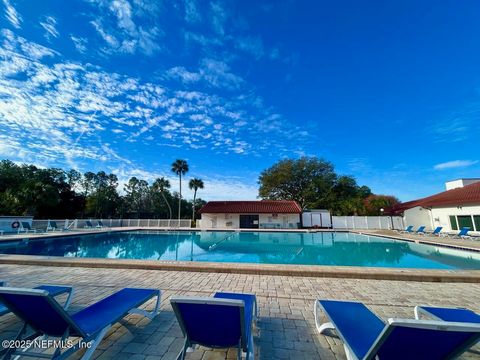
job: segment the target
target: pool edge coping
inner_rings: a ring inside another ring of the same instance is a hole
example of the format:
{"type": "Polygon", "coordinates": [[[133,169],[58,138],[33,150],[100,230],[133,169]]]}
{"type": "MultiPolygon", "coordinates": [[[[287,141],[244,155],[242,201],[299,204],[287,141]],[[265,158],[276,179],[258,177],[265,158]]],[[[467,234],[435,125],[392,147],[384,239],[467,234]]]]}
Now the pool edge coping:
{"type": "Polygon", "coordinates": [[[480,283],[480,270],[441,270],[362,267],[303,265],[252,264],[240,263],[226,263],[174,261],[121,259],[77,258],[71,258],[25,255],[10,255],[0,254],[0,264],[12,265],[71,267],[94,268],[153,270],[222,273],[279,276],[288,276],[359,279],[431,282],[445,282],[480,283]]]}

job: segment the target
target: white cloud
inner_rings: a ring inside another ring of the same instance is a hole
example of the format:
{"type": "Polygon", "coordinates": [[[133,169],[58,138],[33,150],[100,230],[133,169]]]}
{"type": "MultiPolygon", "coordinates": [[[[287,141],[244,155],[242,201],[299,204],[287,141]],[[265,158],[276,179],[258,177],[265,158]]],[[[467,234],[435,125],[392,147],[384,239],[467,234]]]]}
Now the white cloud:
{"type": "Polygon", "coordinates": [[[70,35],[70,38],[74,44],[75,47],[77,51],[81,53],[85,53],[87,49],[87,46],[88,40],[84,38],[76,37],[72,35],[70,35]]]}
{"type": "Polygon", "coordinates": [[[201,59],[199,70],[196,72],[187,70],[186,68],[179,66],[169,69],[165,74],[167,78],[179,80],[185,84],[197,83],[197,82],[202,81],[215,88],[223,88],[231,90],[239,89],[245,82],[243,78],[233,73],[227,63],[219,60],[209,58],[201,59]]]}
{"type": "Polygon", "coordinates": [[[228,16],[226,11],[220,2],[221,1],[215,1],[210,4],[211,10],[211,24],[214,31],[219,35],[223,36],[225,32],[224,27],[226,21],[228,16]]]}
{"type": "Polygon", "coordinates": [[[154,18],[158,10],[155,4],[151,5],[139,0],[132,2],[138,9],[134,9],[129,1],[125,0],[115,0],[111,1],[99,0],[90,0],[99,6],[104,11],[111,15],[95,19],[90,22],[102,39],[106,42],[108,46],[104,51],[110,54],[113,53],[130,54],[139,53],[150,56],[162,49],[159,40],[163,33],[158,27],[154,26],[145,27],[137,26],[134,20],[135,16],[142,19],[154,18]],[[113,26],[111,22],[112,17],[116,20],[113,26]]]}
{"type": "MultiPolygon", "coordinates": [[[[160,78],[159,83],[147,82],[134,77],[108,72],[98,66],[69,62],[53,50],[18,36],[9,30],[2,30],[0,34],[0,115],[2,127],[12,140],[1,138],[0,153],[15,160],[81,168],[93,160],[101,166],[134,166],[132,152],[125,153],[119,145],[120,141],[130,143],[140,140],[150,139],[152,146],[166,146],[187,149],[207,149],[214,154],[228,154],[257,155],[261,152],[267,151],[282,155],[286,151],[301,150],[302,142],[291,133],[297,131],[284,118],[263,105],[263,101],[250,89],[243,79],[234,74],[226,63],[211,59],[202,60],[197,71],[189,71],[209,88],[209,93],[196,90],[177,90],[177,84],[172,88],[160,78]],[[263,119],[262,126],[256,126],[258,119],[263,119]],[[272,139],[272,125],[275,129],[275,139],[272,139]],[[226,88],[233,91],[214,91],[226,88]],[[283,145],[286,139],[288,143],[288,149],[283,145]],[[115,133],[115,142],[110,138],[115,133]],[[145,137],[138,137],[146,132],[145,137]]],[[[169,74],[184,74],[177,78],[167,77],[170,81],[183,81],[185,77],[185,69],[175,69],[169,74]]],[[[79,39],[71,37],[74,43],[79,39]]]]}
{"type": "Polygon", "coordinates": [[[184,1],[185,11],[185,20],[189,23],[196,23],[200,21],[201,20],[201,16],[199,11],[197,7],[197,4],[195,0],[186,0],[184,1]]]}
{"type": "Polygon", "coordinates": [[[47,39],[56,38],[59,36],[59,32],[56,28],[56,20],[55,18],[51,16],[47,16],[44,20],[40,22],[40,24],[45,30],[46,31],[45,36],[47,39]]]}
{"type": "Polygon", "coordinates": [[[5,8],[5,17],[11,24],[13,26],[18,29],[22,28],[21,27],[22,18],[18,13],[14,7],[10,4],[9,0],[3,0],[3,1],[5,8]]]}
{"type": "Polygon", "coordinates": [[[434,167],[435,170],[442,170],[455,168],[459,168],[468,167],[476,164],[480,162],[477,160],[453,160],[455,161],[451,161],[437,164],[434,167]]]}
{"type": "Polygon", "coordinates": [[[258,36],[249,36],[245,37],[241,37],[235,40],[236,47],[241,50],[252,55],[257,59],[260,59],[264,54],[264,47],[262,39],[258,36]]]}
{"type": "Polygon", "coordinates": [[[118,48],[119,47],[119,43],[117,39],[114,36],[107,33],[102,26],[98,21],[91,21],[91,23],[96,30],[103,39],[107,44],[114,48],[118,48]]]}
{"type": "Polygon", "coordinates": [[[177,79],[184,83],[191,83],[199,81],[201,79],[201,75],[199,73],[191,72],[185,69],[185,68],[181,66],[177,66],[172,68],[167,71],[167,75],[168,77],[177,79]]]}

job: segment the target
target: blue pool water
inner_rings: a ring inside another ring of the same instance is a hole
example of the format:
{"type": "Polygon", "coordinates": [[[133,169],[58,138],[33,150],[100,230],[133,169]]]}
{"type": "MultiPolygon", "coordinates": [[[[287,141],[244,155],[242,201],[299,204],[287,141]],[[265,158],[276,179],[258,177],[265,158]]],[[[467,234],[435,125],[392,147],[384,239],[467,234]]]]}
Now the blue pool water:
{"type": "Polygon", "coordinates": [[[0,253],[69,257],[125,259],[169,260],[254,263],[269,264],[288,264],[409,268],[448,269],[480,269],[480,253],[464,251],[350,233],[320,232],[316,233],[246,232],[163,232],[140,231],[136,232],[116,232],[77,236],[72,236],[0,243],[0,253]]]}

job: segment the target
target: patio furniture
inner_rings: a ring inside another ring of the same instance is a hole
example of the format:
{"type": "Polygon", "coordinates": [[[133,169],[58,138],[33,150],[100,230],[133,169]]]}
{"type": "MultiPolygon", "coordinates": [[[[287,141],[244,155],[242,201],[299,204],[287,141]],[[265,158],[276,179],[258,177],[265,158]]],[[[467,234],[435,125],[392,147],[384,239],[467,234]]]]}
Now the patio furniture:
{"type": "Polygon", "coordinates": [[[421,360],[425,359],[434,360],[451,359],[457,357],[477,342],[480,337],[480,324],[476,324],[461,322],[450,322],[426,320],[402,319],[388,319],[386,324],[363,304],[358,302],[327,300],[317,300],[314,307],[315,319],[317,330],[322,333],[329,329],[334,329],[343,342],[348,360],[359,359],[385,359],[394,360],[398,359],[421,360]],[[319,323],[319,308],[323,311],[330,321],[323,324],[319,323]]]}
{"type": "Polygon", "coordinates": [[[414,233],[417,235],[424,235],[426,234],[425,231],[426,226],[423,226],[423,225],[419,227],[414,233]]]}
{"type": "Polygon", "coordinates": [[[435,228],[433,232],[430,232],[426,233],[427,235],[432,236],[440,236],[441,232],[443,228],[444,227],[439,226],[435,228]]]}
{"type": "Polygon", "coordinates": [[[252,326],[257,317],[257,305],[255,295],[235,293],[215,293],[213,297],[172,297],[170,301],[185,338],[183,349],[177,358],[184,359],[187,349],[196,345],[200,345],[212,348],[226,348],[237,347],[237,358],[242,359],[242,351],[246,353],[246,359],[254,359],[254,347],[252,331],[252,326]]]}
{"type": "Polygon", "coordinates": [[[428,306],[423,305],[414,307],[414,314],[416,319],[420,319],[421,314],[431,317],[435,319],[450,322],[461,322],[476,323],[480,324],[480,315],[468,309],[464,308],[451,308],[428,306]]]}
{"type": "Polygon", "coordinates": [[[46,232],[51,231],[53,232],[58,230],[58,227],[56,221],[52,220],[48,220],[47,229],[46,227],[46,232]]]}
{"type": "Polygon", "coordinates": [[[399,230],[397,231],[396,229],[397,232],[402,233],[412,233],[413,231],[413,225],[411,225],[407,226],[404,230],[399,230]]]}
{"type": "Polygon", "coordinates": [[[36,233],[36,229],[32,229],[30,223],[21,221],[23,222],[20,222],[20,225],[18,229],[18,234],[20,234],[22,232],[28,233],[31,232],[36,233]]]}
{"type": "Polygon", "coordinates": [[[452,238],[458,238],[467,239],[471,239],[472,237],[468,235],[468,233],[470,230],[470,228],[468,227],[464,227],[456,234],[452,234],[446,233],[443,235],[441,236],[452,238]]]}
{"type": "MultiPolygon", "coordinates": [[[[53,298],[64,294],[68,294],[68,295],[63,305],[63,309],[67,310],[70,304],[74,291],[72,287],[68,286],[46,285],[41,285],[34,288],[34,289],[47,291],[53,298]]],[[[0,302],[0,317],[11,312],[11,310],[0,302]]],[[[0,281],[0,287],[6,286],[6,282],[0,281]]]]}
{"type": "Polygon", "coordinates": [[[93,229],[94,227],[91,221],[90,220],[86,220],[85,222],[85,226],[83,227],[93,229]]]}
{"type": "Polygon", "coordinates": [[[66,341],[70,337],[79,337],[80,341],[73,346],[62,352],[60,348],[56,348],[52,354],[40,353],[32,351],[19,351],[14,348],[7,349],[3,359],[9,359],[15,355],[49,358],[58,360],[66,358],[81,348],[84,343],[91,343],[81,359],[89,359],[111,326],[129,314],[134,313],[140,314],[151,319],[158,314],[161,294],[159,290],[151,289],[125,288],[71,315],[66,312],[53,298],[47,290],[0,287],[0,300],[14,313],[25,322],[14,341],[21,341],[32,337],[26,335],[29,326],[35,331],[35,337],[46,336],[66,341]],[[152,312],[137,308],[156,296],[156,305],[152,312]]]}

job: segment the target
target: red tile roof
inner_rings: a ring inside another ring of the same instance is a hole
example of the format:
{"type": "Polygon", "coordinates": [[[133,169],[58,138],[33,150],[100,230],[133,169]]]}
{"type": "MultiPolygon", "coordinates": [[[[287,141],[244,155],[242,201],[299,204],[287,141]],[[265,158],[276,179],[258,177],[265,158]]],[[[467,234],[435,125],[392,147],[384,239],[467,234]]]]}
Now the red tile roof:
{"type": "Polygon", "coordinates": [[[250,214],[269,213],[273,214],[280,213],[293,213],[298,214],[302,212],[301,207],[294,201],[266,200],[262,200],[260,201],[210,201],[199,210],[200,213],[229,213],[250,214]]]}
{"type": "Polygon", "coordinates": [[[458,206],[470,204],[480,204],[480,182],[458,188],[446,191],[427,197],[403,203],[396,206],[393,210],[398,213],[410,208],[420,206],[426,208],[448,206],[458,206]]]}

